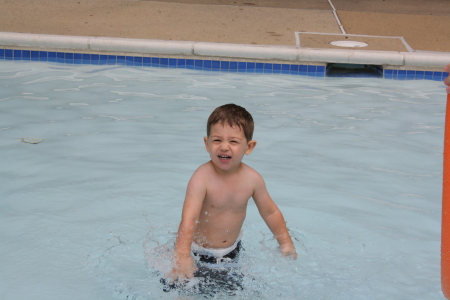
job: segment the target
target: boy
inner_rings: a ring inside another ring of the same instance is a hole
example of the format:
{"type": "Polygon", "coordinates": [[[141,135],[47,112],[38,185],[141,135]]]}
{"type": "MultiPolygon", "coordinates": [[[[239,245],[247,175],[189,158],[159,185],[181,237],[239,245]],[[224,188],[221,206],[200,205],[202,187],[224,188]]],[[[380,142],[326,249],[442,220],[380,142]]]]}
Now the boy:
{"type": "Polygon", "coordinates": [[[267,191],[263,178],[254,170],[242,162],[244,154],[249,155],[256,146],[256,141],[252,140],[254,126],[252,116],[243,108],[234,104],[227,104],[215,109],[208,119],[207,128],[207,136],[203,139],[211,160],[198,168],[190,179],[187,189],[174,252],[173,268],[169,275],[173,280],[181,282],[192,277],[206,273],[199,269],[194,260],[193,255],[197,262],[216,264],[233,261],[237,257],[240,247],[241,230],[246,214],[247,203],[250,197],[254,199],[260,214],[279,243],[279,248],[283,255],[296,259],[297,255],[281,213],[267,191]]]}

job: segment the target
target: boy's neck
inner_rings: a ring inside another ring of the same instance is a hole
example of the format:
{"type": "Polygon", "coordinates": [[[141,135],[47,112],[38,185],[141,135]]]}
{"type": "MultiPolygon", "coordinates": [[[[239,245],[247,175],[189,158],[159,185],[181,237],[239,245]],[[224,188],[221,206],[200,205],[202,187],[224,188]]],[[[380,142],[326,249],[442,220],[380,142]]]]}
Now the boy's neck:
{"type": "Polygon", "coordinates": [[[228,170],[223,170],[217,167],[211,160],[210,162],[212,165],[217,174],[224,176],[231,176],[237,174],[241,170],[243,163],[244,162],[240,162],[235,168],[228,170]]]}

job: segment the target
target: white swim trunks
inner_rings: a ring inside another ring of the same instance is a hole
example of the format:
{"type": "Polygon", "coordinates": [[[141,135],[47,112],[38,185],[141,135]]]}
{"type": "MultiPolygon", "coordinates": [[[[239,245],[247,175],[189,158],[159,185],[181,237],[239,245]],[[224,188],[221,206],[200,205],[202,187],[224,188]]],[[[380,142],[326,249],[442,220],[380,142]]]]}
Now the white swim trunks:
{"type": "Polygon", "coordinates": [[[238,236],[237,239],[234,244],[229,247],[225,248],[206,248],[199,245],[194,242],[192,243],[191,250],[194,254],[195,255],[202,255],[211,257],[220,258],[225,256],[234,250],[235,250],[241,240],[243,235],[243,231],[241,231],[238,236]]]}

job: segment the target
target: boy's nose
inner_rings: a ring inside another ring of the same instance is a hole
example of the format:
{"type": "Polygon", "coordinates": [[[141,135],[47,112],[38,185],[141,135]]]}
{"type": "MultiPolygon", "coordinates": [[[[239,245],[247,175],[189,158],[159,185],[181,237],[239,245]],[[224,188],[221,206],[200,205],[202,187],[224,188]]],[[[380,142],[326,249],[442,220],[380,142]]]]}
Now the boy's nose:
{"type": "Polygon", "coordinates": [[[225,151],[229,149],[229,147],[228,143],[221,143],[221,145],[220,149],[223,151],[225,151]]]}

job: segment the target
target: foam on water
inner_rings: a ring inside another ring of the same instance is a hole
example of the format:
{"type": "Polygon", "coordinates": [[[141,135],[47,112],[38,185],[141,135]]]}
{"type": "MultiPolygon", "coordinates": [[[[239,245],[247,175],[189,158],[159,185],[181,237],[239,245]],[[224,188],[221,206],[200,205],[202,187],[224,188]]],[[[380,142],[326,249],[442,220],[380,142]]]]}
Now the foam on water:
{"type": "MultiPolygon", "coordinates": [[[[233,299],[441,299],[439,270],[442,144],[445,103],[443,83],[428,81],[403,82],[378,79],[313,79],[308,77],[234,74],[173,69],[135,68],[111,66],[71,66],[0,61],[0,229],[1,238],[0,293],[2,299],[192,299],[203,299],[203,295],[180,296],[177,292],[163,292],[159,279],[170,267],[170,259],[187,183],[194,170],[208,159],[202,139],[210,112],[219,105],[232,102],[247,107],[256,121],[254,138],[259,142],[256,150],[244,160],[263,175],[270,192],[285,216],[299,254],[297,261],[284,260],[277,250],[277,245],[251,201],[244,227],[243,252],[240,260],[244,276],[244,290],[237,292],[233,299]],[[38,144],[22,143],[22,137],[41,137],[44,141],[38,144]]],[[[222,299],[229,297],[219,293],[214,297],[222,299]]]]}

